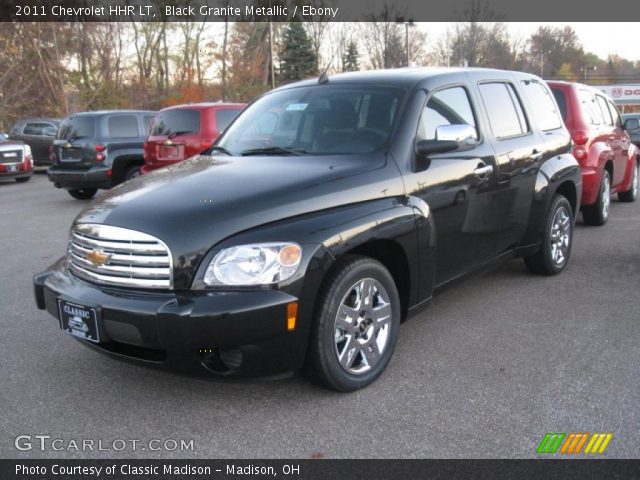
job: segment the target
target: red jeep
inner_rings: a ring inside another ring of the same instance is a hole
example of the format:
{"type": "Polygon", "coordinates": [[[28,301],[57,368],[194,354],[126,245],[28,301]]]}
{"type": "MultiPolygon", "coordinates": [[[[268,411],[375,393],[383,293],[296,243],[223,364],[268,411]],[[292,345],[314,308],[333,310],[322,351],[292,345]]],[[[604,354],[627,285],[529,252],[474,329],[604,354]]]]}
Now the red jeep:
{"type": "Polygon", "coordinates": [[[155,116],[152,126],[144,146],[144,165],[140,168],[143,174],[184,160],[200,153],[210,147],[224,129],[231,123],[244,107],[244,104],[224,103],[199,103],[197,104],[179,105],[163,109],[155,116]]]}
{"type": "Polygon", "coordinates": [[[558,103],[566,125],[572,136],[574,145],[573,154],[581,166],[582,174],[582,212],[585,223],[592,225],[603,225],[608,219],[611,193],[617,193],[619,201],[632,202],[636,200],[638,193],[638,163],[640,159],[637,148],[631,143],[629,135],[624,129],[618,110],[610,99],[599,90],[583,84],[558,81],[549,81],[548,83],[558,103]]]}

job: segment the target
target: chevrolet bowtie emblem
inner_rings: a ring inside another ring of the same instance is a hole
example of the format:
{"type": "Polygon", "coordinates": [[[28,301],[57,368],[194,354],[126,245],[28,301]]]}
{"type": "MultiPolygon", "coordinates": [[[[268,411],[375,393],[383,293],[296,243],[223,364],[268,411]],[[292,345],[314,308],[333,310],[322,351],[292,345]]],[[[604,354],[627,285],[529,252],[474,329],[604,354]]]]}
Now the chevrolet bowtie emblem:
{"type": "Polygon", "coordinates": [[[87,254],[86,258],[96,267],[104,265],[107,263],[111,256],[111,255],[107,254],[100,250],[94,250],[87,254]]]}

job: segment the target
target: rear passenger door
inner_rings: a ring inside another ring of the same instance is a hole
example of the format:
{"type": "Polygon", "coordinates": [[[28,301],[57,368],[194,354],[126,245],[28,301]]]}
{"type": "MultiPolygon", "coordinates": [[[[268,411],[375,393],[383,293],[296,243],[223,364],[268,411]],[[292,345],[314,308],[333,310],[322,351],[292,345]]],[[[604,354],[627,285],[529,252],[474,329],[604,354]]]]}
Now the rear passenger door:
{"type": "Polygon", "coordinates": [[[492,204],[499,222],[496,246],[496,251],[498,255],[514,247],[520,240],[528,224],[537,171],[544,158],[547,147],[541,137],[532,127],[526,115],[522,100],[514,82],[510,80],[496,80],[481,80],[477,85],[480,96],[484,105],[490,132],[488,136],[495,152],[496,162],[496,187],[492,204]]]}

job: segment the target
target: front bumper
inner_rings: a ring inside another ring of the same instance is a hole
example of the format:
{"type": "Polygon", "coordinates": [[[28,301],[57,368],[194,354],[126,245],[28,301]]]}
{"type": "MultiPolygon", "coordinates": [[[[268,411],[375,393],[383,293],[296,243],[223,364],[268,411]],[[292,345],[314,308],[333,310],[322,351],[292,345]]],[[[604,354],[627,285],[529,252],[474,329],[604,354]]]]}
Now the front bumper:
{"type": "Polygon", "coordinates": [[[108,167],[93,167],[88,170],[73,169],[60,169],[57,165],[49,168],[47,172],[49,180],[58,188],[73,189],[87,189],[91,188],[100,189],[108,189],[112,187],[112,182],[111,169],[108,167]]]}
{"type": "Polygon", "coordinates": [[[287,315],[288,305],[298,300],[295,296],[276,290],[229,291],[223,292],[154,292],[100,287],[76,278],[64,269],[62,260],[51,270],[34,276],[35,297],[38,308],[46,310],[59,321],[58,298],[93,307],[100,312],[98,326],[101,336],[101,344],[78,339],[81,343],[114,357],[189,373],[207,371],[219,377],[239,377],[272,375],[298,370],[302,365],[306,348],[306,335],[300,329],[288,331],[287,315]]]}

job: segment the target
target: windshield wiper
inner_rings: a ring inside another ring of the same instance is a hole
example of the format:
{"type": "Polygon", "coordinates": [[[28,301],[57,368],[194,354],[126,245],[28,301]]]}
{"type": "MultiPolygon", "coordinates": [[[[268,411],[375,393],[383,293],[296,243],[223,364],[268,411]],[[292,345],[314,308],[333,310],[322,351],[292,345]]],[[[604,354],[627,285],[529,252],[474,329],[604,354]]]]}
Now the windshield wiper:
{"type": "Polygon", "coordinates": [[[229,156],[233,156],[231,152],[230,152],[225,148],[221,146],[215,145],[211,145],[204,153],[207,155],[211,155],[214,151],[218,151],[223,153],[229,156]]]}
{"type": "Polygon", "coordinates": [[[307,153],[304,149],[294,149],[276,146],[272,146],[270,147],[258,148],[246,150],[241,152],[241,156],[260,155],[262,154],[267,155],[294,155],[298,156],[307,153]]]}
{"type": "Polygon", "coordinates": [[[168,139],[172,139],[176,137],[181,135],[195,133],[191,131],[175,131],[177,132],[173,132],[167,136],[168,139]]]}

